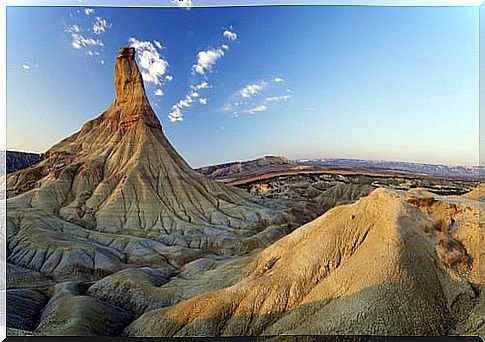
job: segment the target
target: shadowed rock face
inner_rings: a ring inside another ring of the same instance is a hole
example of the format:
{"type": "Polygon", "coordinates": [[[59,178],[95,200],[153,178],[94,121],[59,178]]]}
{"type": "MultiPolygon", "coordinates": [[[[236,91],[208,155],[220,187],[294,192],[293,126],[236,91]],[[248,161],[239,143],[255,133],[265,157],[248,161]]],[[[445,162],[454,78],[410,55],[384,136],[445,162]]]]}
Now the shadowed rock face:
{"type": "Polygon", "coordinates": [[[115,64],[115,78],[116,98],[109,108],[98,117],[84,124],[80,131],[63,140],[44,153],[40,163],[9,175],[7,179],[8,209],[8,261],[18,267],[34,270],[54,279],[70,279],[77,276],[100,277],[130,266],[153,266],[174,269],[208,251],[226,253],[236,249],[236,241],[260,232],[269,224],[280,222],[279,206],[271,209],[242,190],[213,181],[194,171],[177,153],[164,136],[161,125],[146,97],[142,78],[135,61],[135,49],[121,48],[115,64]]]}
{"type": "Polygon", "coordinates": [[[16,151],[6,151],[6,174],[11,173],[24,168],[31,166],[39,161],[39,155],[35,153],[24,152],[16,151]]]}

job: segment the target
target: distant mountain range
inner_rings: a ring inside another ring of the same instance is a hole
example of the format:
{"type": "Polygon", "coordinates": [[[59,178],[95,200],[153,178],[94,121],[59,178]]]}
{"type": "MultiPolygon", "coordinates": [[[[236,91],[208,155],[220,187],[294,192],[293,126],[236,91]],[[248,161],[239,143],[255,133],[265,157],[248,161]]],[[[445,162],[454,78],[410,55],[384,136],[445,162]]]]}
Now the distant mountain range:
{"type": "Polygon", "coordinates": [[[444,177],[485,178],[485,168],[481,166],[451,166],[435,164],[414,163],[406,162],[365,160],[353,159],[336,159],[302,159],[295,161],[299,164],[306,165],[314,165],[330,167],[346,167],[358,169],[394,171],[408,172],[415,174],[421,174],[433,176],[444,177]]]}

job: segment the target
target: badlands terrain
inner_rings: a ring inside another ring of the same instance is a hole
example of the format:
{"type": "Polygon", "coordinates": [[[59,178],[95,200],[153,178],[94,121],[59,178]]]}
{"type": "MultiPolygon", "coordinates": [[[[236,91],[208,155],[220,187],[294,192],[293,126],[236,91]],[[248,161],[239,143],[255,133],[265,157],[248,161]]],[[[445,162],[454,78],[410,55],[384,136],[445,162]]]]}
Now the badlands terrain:
{"type": "Polygon", "coordinates": [[[194,336],[312,334],[437,335],[485,335],[484,270],[479,261],[483,256],[483,218],[479,213],[485,194],[480,178],[445,177],[392,170],[301,165],[280,157],[268,157],[245,163],[234,163],[193,170],[166,140],[159,121],[148,102],[132,48],[121,48],[115,64],[115,100],[106,111],[41,155],[39,161],[11,173],[3,180],[7,195],[7,315],[8,335],[194,336]]]}

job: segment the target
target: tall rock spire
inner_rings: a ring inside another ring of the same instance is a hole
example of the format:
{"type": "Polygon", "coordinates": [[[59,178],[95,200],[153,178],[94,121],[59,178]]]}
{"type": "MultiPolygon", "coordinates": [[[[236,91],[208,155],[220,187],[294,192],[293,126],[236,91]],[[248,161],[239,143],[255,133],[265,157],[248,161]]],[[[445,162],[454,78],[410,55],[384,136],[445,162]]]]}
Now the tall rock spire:
{"type": "Polygon", "coordinates": [[[91,278],[94,271],[108,273],[133,264],[153,265],[165,259],[174,265],[186,262],[179,257],[190,255],[194,258],[208,249],[223,253],[236,250],[241,236],[248,237],[261,232],[263,228],[281,217],[280,208],[271,208],[242,190],[209,179],[192,169],[175,150],[164,135],[159,122],[146,96],[142,76],[136,64],[134,48],[120,48],[115,65],[115,82],[116,98],[107,110],[94,119],[85,123],[80,131],[66,138],[48,150],[41,161],[31,167],[9,175],[7,181],[9,221],[18,233],[9,242],[9,262],[55,277],[71,277],[73,270],[91,278]],[[55,256],[48,262],[41,256],[48,252],[55,256]]]}
{"type": "Polygon", "coordinates": [[[135,61],[135,49],[132,47],[122,47],[119,50],[115,65],[115,79],[114,83],[116,92],[116,99],[114,103],[115,107],[120,113],[120,125],[127,127],[131,126],[135,121],[142,120],[148,125],[154,127],[161,127],[160,123],[149,103],[148,99],[146,95],[142,76],[135,61]]]}

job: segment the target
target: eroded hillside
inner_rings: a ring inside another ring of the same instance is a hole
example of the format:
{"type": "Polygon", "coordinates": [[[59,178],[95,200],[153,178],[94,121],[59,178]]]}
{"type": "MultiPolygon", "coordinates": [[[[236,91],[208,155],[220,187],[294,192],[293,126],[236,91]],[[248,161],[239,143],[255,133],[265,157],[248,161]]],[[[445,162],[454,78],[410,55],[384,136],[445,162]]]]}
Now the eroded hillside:
{"type": "MultiPolygon", "coordinates": [[[[232,286],[202,295],[169,308],[151,311],[143,315],[126,328],[124,333],[131,336],[187,336],[307,334],[443,335],[450,332],[450,328],[467,320],[468,314],[477,304],[484,274],[479,269],[479,203],[439,199],[428,196],[379,189],[354,204],[338,206],[315,220],[303,226],[264,250],[253,260],[245,277],[232,286]]],[[[483,331],[483,321],[478,329],[483,331]]]]}

